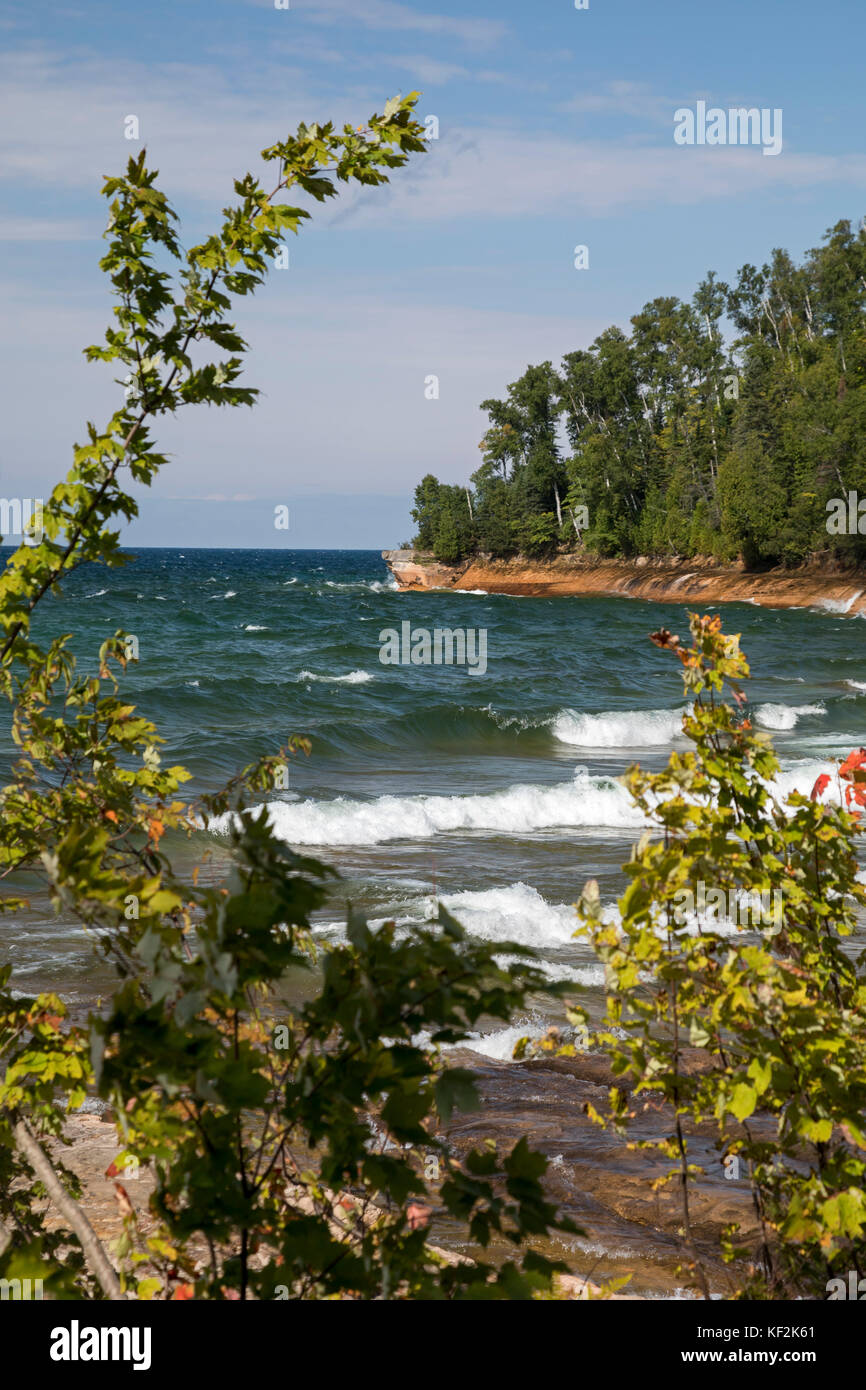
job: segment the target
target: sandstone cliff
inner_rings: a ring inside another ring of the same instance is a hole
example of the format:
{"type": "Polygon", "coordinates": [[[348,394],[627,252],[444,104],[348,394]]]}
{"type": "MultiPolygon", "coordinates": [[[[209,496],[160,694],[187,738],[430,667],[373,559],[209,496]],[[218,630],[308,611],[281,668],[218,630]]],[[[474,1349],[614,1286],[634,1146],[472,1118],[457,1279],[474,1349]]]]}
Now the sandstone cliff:
{"type": "Polygon", "coordinates": [[[515,595],[610,595],[689,604],[749,601],[765,606],[784,607],[820,606],[841,614],[866,614],[866,569],[823,566],[815,563],[792,569],[775,568],[764,571],[748,571],[741,565],[724,566],[701,557],[686,561],[640,557],[630,560],[561,556],[545,562],[519,558],[504,560],[480,556],[458,565],[445,565],[431,556],[407,550],[381,552],[401,589],[413,590],[441,588],[515,595]]]}

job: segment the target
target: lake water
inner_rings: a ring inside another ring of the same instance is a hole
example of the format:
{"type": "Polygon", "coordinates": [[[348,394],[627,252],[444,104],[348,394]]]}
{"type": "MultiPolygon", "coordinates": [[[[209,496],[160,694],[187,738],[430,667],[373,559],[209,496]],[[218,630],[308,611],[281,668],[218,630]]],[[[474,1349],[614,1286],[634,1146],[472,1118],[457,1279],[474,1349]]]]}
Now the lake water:
{"type": "MultiPolygon", "coordinates": [[[[268,801],[278,835],[334,865],[342,878],[315,926],[324,939],[338,936],[348,898],[376,920],[424,921],[440,899],[471,933],[488,941],[515,940],[538,949],[550,978],[569,978],[581,986],[594,1014],[600,1009],[603,973],[586,946],[574,941],[574,903],[587,877],[598,878],[604,900],[613,904],[624,882],[620,868],[642,824],[618,778],[632,761],[658,768],[676,745],[684,702],[678,663],[646,640],[659,625],[687,633],[685,607],[621,599],[508,597],[473,593],[398,593],[378,552],[148,550],[121,571],[85,570],[68,580],[63,597],[46,605],[41,627],[73,632],[83,668],[93,669],[97,645],[120,626],[138,638],[140,655],[122,687],[166,737],[165,756],[193,772],[192,790],[214,789],[238,769],[297,733],[310,736],[313,755],[292,761],[289,787],[268,801]],[[413,630],[459,629],[486,634],[484,664],[383,664],[383,633],[409,620],[413,630]]],[[[615,1196],[636,1170],[633,1157],[587,1126],[577,1104],[592,1091],[591,1077],[510,1062],[514,1040],[562,1021],[561,1006],[541,996],[513,1027],[482,1030],[471,1046],[489,1098],[482,1122],[506,1136],[528,1130],[554,1160],[558,1192],[589,1231],[568,1249],[576,1267],[596,1278],[634,1268],[637,1286],[663,1293],[675,1289],[676,1244],[615,1196]]],[[[747,605],[723,606],[725,629],[739,632],[755,676],[749,684],[752,718],[772,735],[782,764],[780,790],[809,790],[830,759],[866,742],[866,630],[861,620],[821,610],[774,611],[747,605]]],[[[0,920],[0,931],[20,989],[56,988],[79,1014],[111,985],[76,925],[56,917],[37,894],[26,918],[0,920]]],[[[467,1136],[480,1120],[462,1122],[467,1136]]]]}

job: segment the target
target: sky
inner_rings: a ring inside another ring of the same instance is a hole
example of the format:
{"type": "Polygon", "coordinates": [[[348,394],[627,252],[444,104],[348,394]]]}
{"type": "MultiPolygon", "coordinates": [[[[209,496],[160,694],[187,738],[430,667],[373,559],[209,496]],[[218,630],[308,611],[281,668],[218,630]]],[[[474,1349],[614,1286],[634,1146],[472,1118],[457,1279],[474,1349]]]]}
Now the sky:
{"type": "Polygon", "coordinates": [[[709,268],[730,281],[744,262],[762,264],[779,245],[799,258],[839,219],[866,215],[866,136],[862,91],[866,11],[858,0],[726,0],[725,5],[679,0],[534,0],[292,0],[286,10],[269,0],[93,0],[71,5],[10,0],[0,16],[0,496],[43,497],[67,470],[87,420],[107,421],[121,391],[108,367],[84,363],[82,348],[101,339],[113,304],[98,264],[107,217],[100,182],[145,145],[191,245],[215,227],[239,174],[263,171],[258,152],[307,120],[361,123],[393,94],[419,90],[419,117],[437,117],[439,136],[383,189],[345,189],[290,241],[290,262],[232,317],[250,345],[244,381],[262,392],[254,411],[193,408],[158,424],[157,437],[171,461],[148,493],[127,538],[134,544],[381,548],[409,539],[411,495],[423,473],[463,484],[478,465],[484,398],[502,395],[529,363],[558,360],[661,294],[689,298],[709,268]],[[782,149],[769,157],[760,146],[676,144],[675,112],[701,102],[724,109],[743,106],[782,112],[782,149]],[[291,509],[288,531],[273,528],[277,505],[291,509]],[[140,142],[124,138],[128,115],[139,117],[140,142]],[[574,268],[577,245],[588,247],[588,269],[574,268]],[[439,378],[438,399],[424,391],[429,376],[439,378]]]}

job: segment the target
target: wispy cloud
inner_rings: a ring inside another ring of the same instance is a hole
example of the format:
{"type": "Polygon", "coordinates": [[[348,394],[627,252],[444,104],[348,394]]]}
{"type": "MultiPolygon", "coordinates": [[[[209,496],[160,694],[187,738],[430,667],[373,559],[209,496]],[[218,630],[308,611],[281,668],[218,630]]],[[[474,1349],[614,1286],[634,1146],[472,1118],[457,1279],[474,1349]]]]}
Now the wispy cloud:
{"type": "Polygon", "coordinates": [[[411,73],[413,81],[418,81],[425,87],[444,85],[454,81],[471,79],[472,75],[469,69],[464,66],[444,61],[422,54],[375,54],[367,60],[367,66],[389,67],[411,73]]]}
{"type": "MultiPolygon", "coordinates": [[[[510,311],[473,309],[441,292],[448,280],[440,281],[438,303],[425,303],[418,297],[339,293],[328,296],[301,285],[274,284],[245,307],[238,323],[251,345],[244,381],[263,391],[255,411],[188,412],[160,421],[160,445],[172,460],[157,490],[164,495],[234,494],[240,481],[249,496],[270,496],[276,484],[303,491],[355,491],[361,479],[369,491],[410,488],[426,470],[456,481],[478,466],[477,444],[485,421],[477,405],[519,375],[529,360],[541,361],[589,343],[606,324],[600,317],[510,311]],[[429,373],[440,377],[440,399],[428,401],[423,390],[429,373]]],[[[67,468],[70,440],[81,437],[84,418],[100,419],[116,406],[121,388],[111,382],[117,369],[84,363],[81,346],[99,339],[108,311],[48,294],[30,300],[19,285],[0,285],[0,316],[8,323],[26,314],[25,352],[18,337],[0,345],[0,372],[4,381],[4,425],[0,467],[5,487],[47,487],[67,468]],[[51,411],[45,412],[46,382],[51,382],[51,411]],[[33,416],[43,418],[38,438],[34,437],[33,416]]]]}
{"type": "Polygon", "coordinates": [[[811,189],[824,185],[860,183],[866,178],[866,154],[822,155],[784,153],[782,159],[764,160],[759,149],[738,147],[712,148],[640,145],[619,141],[582,141],[561,136],[529,135],[523,130],[444,130],[442,138],[430,147],[430,152],[373,201],[365,191],[350,196],[333,216],[342,221],[370,222],[385,217],[425,221],[539,217],[575,213],[604,215],[638,205],[678,207],[754,195],[811,189]]]}
{"type": "MultiPolygon", "coordinates": [[[[334,96],[332,78],[325,90],[312,74],[275,62],[237,71],[232,82],[213,64],[114,62],[109,68],[90,52],[67,53],[36,47],[0,56],[0,184],[51,189],[54,203],[70,188],[97,192],[102,176],[118,171],[145,143],[152,163],[160,169],[164,186],[188,199],[223,200],[231,194],[233,177],[254,166],[261,173],[258,152],[296,127],[301,120],[332,117],[355,124],[373,109],[344,93],[334,96]],[[135,114],[140,122],[141,143],[124,139],[124,119],[135,114]]],[[[390,93],[382,91],[374,105],[381,105],[390,93]]]]}
{"type": "Polygon", "coordinates": [[[566,113],[608,114],[630,116],[655,123],[671,122],[673,110],[680,103],[658,93],[646,83],[627,80],[612,80],[601,83],[593,90],[583,90],[559,104],[558,109],[566,113]]]}
{"type": "Polygon", "coordinates": [[[102,231],[102,225],[69,219],[21,217],[17,216],[6,216],[0,213],[0,242],[56,242],[87,241],[97,239],[102,231]]]}
{"type": "MultiPolygon", "coordinates": [[[[237,171],[257,166],[257,151],[313,114],[355,123],[383,100],[333,94],[308,75],[296,73],[287,96],[287,69],[279,65],[237,70],[231,86],[218,68],[172,63],[114,65],[109,73],[85,53],[70,65],[62,54],[35,50],[0,58],[0,182],[84,190],[94,196],[101,175],[117,170],[140,146],[123,138],[124,116],[139,115],[142,138],[170,196],[221,207],[237,171]]],[[[522,126],[452,127],[443,119],[440,137],[386,189],[344,191],[338,206],[320,211],[319,222],[376,225],[395,219],[432,224],[452,220],[542,217],[559,214],[606,214],[642,204],[679,207],[777,191],[801,191],[834,184],[861,183],[866,175],[866,155],[796,153],[786,149],[780,159],[766,160],[754,148],[675,147],[671,111],[666,105],[671,132],[649,144],[623,138],[581,139],[578,134],[531,132],[522,126]]],[[[656,102],[640,84],[612,84],[604,91],[579,98],[584,104],[617,102],[638,113],[656,102]]],[[[37,224],[39,218],[12,210],[6,240],[37,224]]],[[[38,239],[61,239],[57,228],[75,217],[58,216],[57,206],[38,239]]],[[[451,68],[430,66],[444,80],[451,68]]]]}
{"type": "Polygon", "coordinates": [[[394,0],[294,0],[292,11],[300,18],[321,24],[338,24],[378,30],[414,32],[456,39],[470,47],[485,48],[500,42],[508,32],[508,26],[501,20],[432,13],[424,7],[411,8],[394,0]]]}

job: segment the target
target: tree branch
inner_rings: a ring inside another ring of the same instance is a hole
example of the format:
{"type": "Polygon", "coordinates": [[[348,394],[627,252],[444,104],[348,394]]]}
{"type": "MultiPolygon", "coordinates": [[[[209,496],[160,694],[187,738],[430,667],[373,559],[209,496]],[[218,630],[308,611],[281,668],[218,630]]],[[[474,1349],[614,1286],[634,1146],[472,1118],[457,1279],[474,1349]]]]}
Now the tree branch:
{"type": "Polygon", "coordinates": [[[23,1120],[14,1126],[13,1133],[16,1146],[42,1182],[67,1223],[78,1237],[89,1267],[109,1300],[120,1301],[125,1299],[117,1274],[85,1213],[63,1187],[48,1157],[23,1120]]]}

